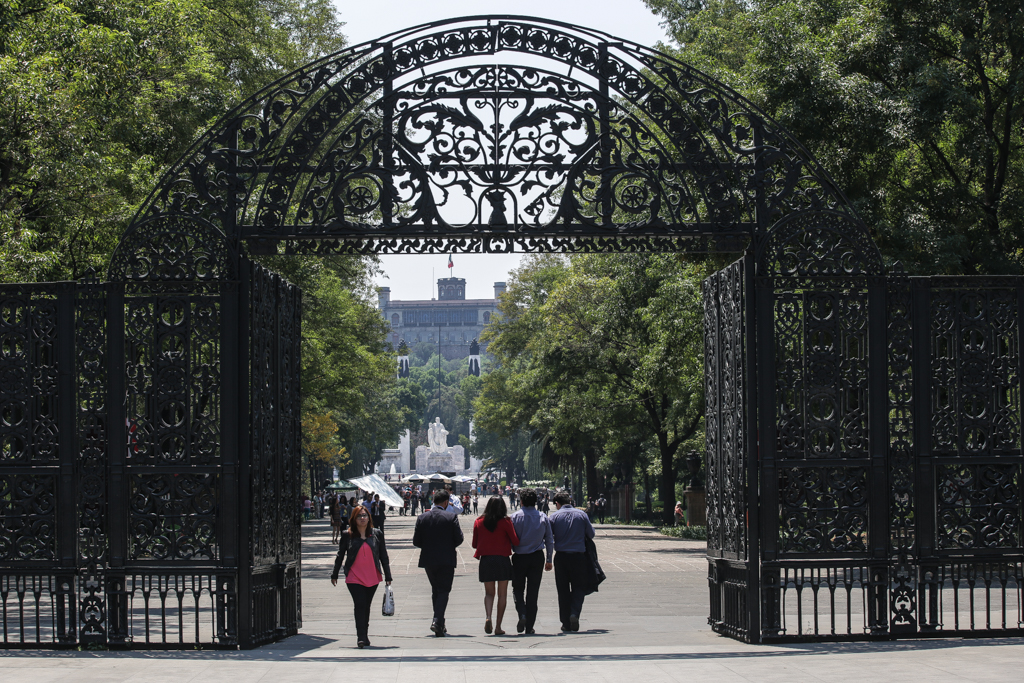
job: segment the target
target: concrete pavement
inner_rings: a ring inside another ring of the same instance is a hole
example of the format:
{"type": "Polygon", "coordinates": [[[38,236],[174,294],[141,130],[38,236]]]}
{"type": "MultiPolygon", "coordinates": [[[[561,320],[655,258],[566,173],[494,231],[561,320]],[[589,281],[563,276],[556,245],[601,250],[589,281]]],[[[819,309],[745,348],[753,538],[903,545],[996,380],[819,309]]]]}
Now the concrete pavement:
{"type": "Polygon", "coordinates": [[[464,516],[468,543],[462,548],[448,615],[449,638],[437,639],[430,634],[429,583],[416,565],[417,552],[411,545],[412,518],[389,518],[386,529],[396,592],[396,615],[386,619],[375,608],[370,624],[371,649],[356,650],[350,599],[343,586],[331,587],[328,578],[335,553],[325,521],[308,522],[304,530],[303,633],[284,642],[245,652],[199,651],[102,652],[0,651],[0,680],[4,683],[43,683],[47,681],[145,681],[173,683],[231,681],[341,681],[373,679],[376,683],[403,682],[439,674],[448,683],[498,676],[508,681],[549,681],[568,676],[594,683],[601,681],[775,681],[863,681],[895,676],[916,681],[1024,681],[1024,642],[1018,639],[928,640],[869,643],[750,646],[713,634],[706,623],[706,568],[702,543],[664,537],[652,530],[608,526],[599,529],[598,545],[608,578],[598,593],[586,599],[579,633],[560,633],[552,572],[544,574],[536,636],[516,635],[511,594],[502,637],[484,635],[482,593],[468,540],[472,517],[464,516]]]}

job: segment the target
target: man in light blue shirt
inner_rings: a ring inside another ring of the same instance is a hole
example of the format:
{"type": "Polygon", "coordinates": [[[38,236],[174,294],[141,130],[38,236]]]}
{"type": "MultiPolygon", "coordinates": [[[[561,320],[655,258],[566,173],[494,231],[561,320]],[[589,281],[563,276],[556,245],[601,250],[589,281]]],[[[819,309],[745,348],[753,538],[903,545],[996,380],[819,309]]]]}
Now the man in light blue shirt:
{"type": "Polygon", "coordinates": [[[591,582],[591,564],[586,552],[586,539],[594,537],[595,531],[586,513],[570,505],[570,494],[566,491],[558,491],[553,500],[557,510],[549,516],[556,553],[554,560],[555,581],[558,596],[559,614],[563,632],[579,631],[579,619],[585,596],[591,582]]]}
{"type": "Polygon", "coordinates": [[[550,520],[536,509],[538,497],[533,488],[523,488],[518,491],[521,507],[510,517],[520,544],[514,547],[512,559],[513,571],[512,586],[514,603],[518,614],[517,633],[535,634],[534,625],[537,617],[539,589],[544,571],[549,571],[553,568],[552,557],[554,543],[550,520]]]}
{"type": "Polygon", "coordinates": [[[458,496],[451,492],[451,488],[449,486],[445,486],[445,490],[449,493],[449,501],[446,508],[442,508],[435,503],[430,510],[439,509],[442,513],[457,519],[463,512],[463,508],[458,496]]]}

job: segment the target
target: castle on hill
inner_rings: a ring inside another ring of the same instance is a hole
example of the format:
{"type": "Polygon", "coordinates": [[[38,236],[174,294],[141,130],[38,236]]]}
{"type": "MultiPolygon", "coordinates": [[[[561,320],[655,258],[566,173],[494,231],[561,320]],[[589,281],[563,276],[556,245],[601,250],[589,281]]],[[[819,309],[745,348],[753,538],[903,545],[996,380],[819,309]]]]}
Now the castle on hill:
{"type": "MultiPolygon", "coordinates": [[[[437,299],[423,300],[390,300],[390,287],[381,287],[378,291],[380,312],[392,327],[388,339],[396,350],[404,340],[409,347],[421,341],[437,344],[439,332],[441,337],[441,354],[447,360],[469,357],[471,343],[479,338],[497,310],[498,297],[506,288],[506,282],[494,282],[494,298],[484,299],[465,299],[466,280],[462,278],[439,278],[437,282],[438,294],[437,299]]],[[[485,349],[486,344],[480,342],[485,349]]]]}

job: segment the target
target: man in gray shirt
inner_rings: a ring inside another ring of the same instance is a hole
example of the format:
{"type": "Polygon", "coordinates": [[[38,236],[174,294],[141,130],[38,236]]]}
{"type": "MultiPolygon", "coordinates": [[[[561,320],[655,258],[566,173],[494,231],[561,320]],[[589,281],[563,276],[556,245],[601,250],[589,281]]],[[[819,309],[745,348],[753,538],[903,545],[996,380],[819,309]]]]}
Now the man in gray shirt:
{"type": "Polygon", "coordinates": [[[579,619],[586,592],[590,585],[590,562],[586,552],[585,539],[594,537],[595,531],[585,512],[570,505],[570,494],[566,491],[559,491],[553,499],[557,510],[549,516],[556,553],[554,559],[554,569],[559,608],[559,615],[563,632],[579,631],[579,619]]]}
{"type": "Polygon", "coordinates": [[[518,614],[517,633],[535,634],[534,626],[537,614],[539,589],[544,571],[552,571],[553,536],[549,518],[536,510],[538,496],[533,488],[523,488],[519,490],[520,509],[512,515],[511,520],[520,542],[518,546],[513,546],[514,553],[512,557],[513,573],[512,585],[514,602],[518,614]]]}

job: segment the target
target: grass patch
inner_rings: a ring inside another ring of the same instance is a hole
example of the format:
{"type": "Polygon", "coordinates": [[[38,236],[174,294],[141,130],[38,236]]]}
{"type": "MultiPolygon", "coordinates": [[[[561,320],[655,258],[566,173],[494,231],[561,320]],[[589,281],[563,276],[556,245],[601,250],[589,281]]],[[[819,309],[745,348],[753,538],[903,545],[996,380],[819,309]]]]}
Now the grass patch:
{"type": "Polygon", "coordinates": [[[646,520],[633,520],[628,523],[616,517],[606,517],[604,523],[612,525],[623,525],[649,527],[657,530],[664,535],[671,537],[693,540],[707,541],[707,530],[705,526],[664,526],[657,522],[646,520]]]}
{"type": "Polygon", "coordinates": [[[707,530],[705,526],[663,526],[657,530],[661,533],[667,536],[685,539],[707,541],[707,530]]]}
{"type": "MultiPolygon", "coordinates": [[[[619,525],[638,526],[655,527],[659,525],[649,520],[636,519],[627,522],[616,517],[605,517],[604,524],[619,525]]],[[[596,523],[600,523],[600,520],[595,519],[596,523]]]]}

